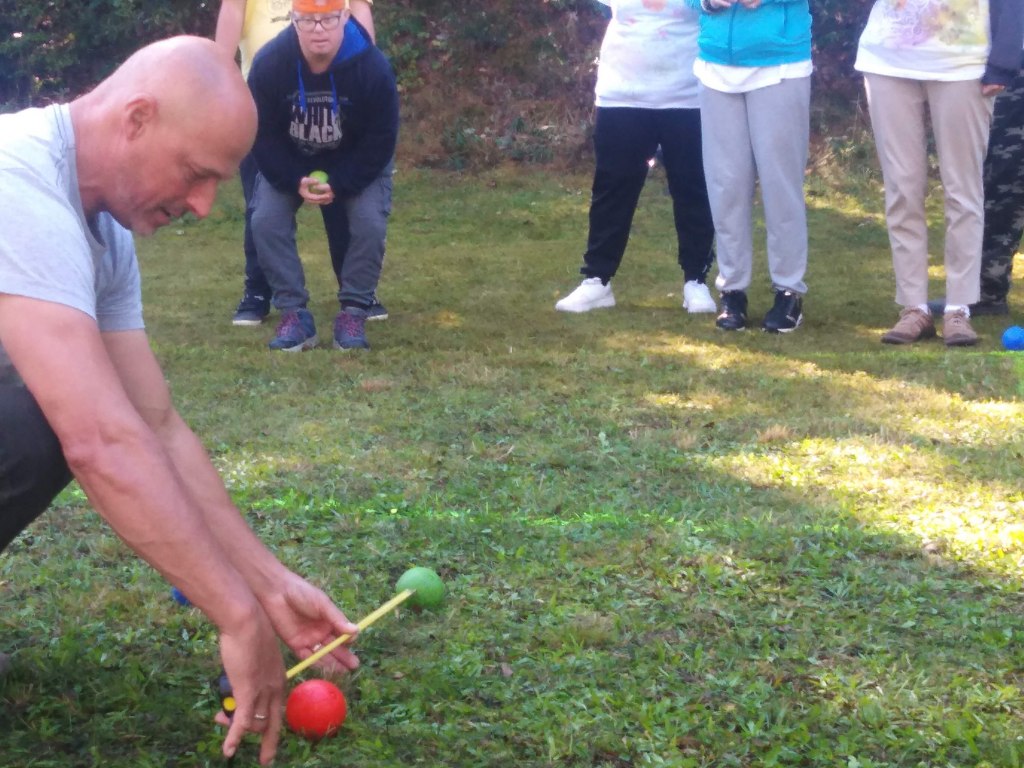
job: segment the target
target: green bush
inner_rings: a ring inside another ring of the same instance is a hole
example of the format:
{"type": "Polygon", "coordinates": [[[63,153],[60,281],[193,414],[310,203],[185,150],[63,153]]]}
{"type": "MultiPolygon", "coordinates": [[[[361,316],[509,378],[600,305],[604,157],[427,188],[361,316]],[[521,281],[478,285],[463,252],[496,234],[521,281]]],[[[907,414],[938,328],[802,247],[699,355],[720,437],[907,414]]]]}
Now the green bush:
{"type": "Polygon", "coordinates": [[[19,0],[0,0],[0,108],[10,110],[67,99],[87,90],[108,74],[133,51],[145,43],[176,34],[187,33],[209,35],[213,32],[218,3],[183,0],[52,0],[40,3],[26,3],[19,0]]]}
{"type": "Polygon", "coordinates": [[[862,90],[862,80],[853,68],[859,36],[866,22],[873,0],[821,0],[811,3],[815,70],[814,86],[819,97],[834,103],[848,101],[862,90]]]}
{"type": "MultiPolygon", "coordinates": [[[[380,47],[392,58],[403,93],[405,131],[420,138],[423,149],[417,160],[448,165],[453,151],[470,164],[511,158],[508,127],[517,121],[545,127],[544,134],[533,137],[527,152],[518,141],[519,159],[576,158],[589,149],[588,121],[593,102],[594,63],[606,23],[597,0],[549,0],[525,3],[520,0],[408,0],[379,0],[375,12],[380,47]]],[[[91,88],[140,45],[169,35],[185,33],[212,35],[219,1],[167,0],[52,0],[40,3],[0,0],[0,111],[70,99],[91,88]]],[[[815,126],[819,132],[832,132],[835,123],[849,119],[862,81],[852,68],[857,42],[872,0],[815,0],[812,4],[815,45],[814,99],[826,106],[827,122],[815,126]]]]}

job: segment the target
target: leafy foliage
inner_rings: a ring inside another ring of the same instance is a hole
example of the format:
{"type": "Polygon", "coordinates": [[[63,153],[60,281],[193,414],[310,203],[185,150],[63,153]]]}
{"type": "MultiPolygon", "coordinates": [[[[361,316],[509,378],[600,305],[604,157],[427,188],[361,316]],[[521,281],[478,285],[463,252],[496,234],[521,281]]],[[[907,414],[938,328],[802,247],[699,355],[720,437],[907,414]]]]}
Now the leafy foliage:
{"type": "Polygon", "coordinates": [[[812,0],[810,5],[813,19],[813,39],[815,71],[814,87],[827,101],[838,102],[858,94],[862,89],[861,78],[853,68],[858,39],[867,19],[873,0],[825,0],[818,2],[812,0]]]}
{"type": "MultiPolygon", "coordinates": [[[[588,154],[596,58],[606,21],[597,0],[488,0],[469,4],[452,0],[382,0],[374,6],[380,45],[395,65],[403,97],[403,137],[400,151],[416,163],[454,168],[488,166],[507,160],[530,163],[573,162],[588,154]]],[[[0,108],[11,109],[66,99],[87,90],[142,43],[180,32],[212,35],[218,3],[214,0],[197,4],[188,0],[94,0],[88,3],[54,0],[41,4],[0,0],[0,108]]],[[[821,134],[844,131],[846,122],[858,116],[852,107],[862,83],[852,68],[857,39],[871,0],[824,0],[811,3],[815,22],[815,100],[824,106],[825,118],[816,120],[815,129],[821,134]]]]}
{"type": "Polygon", "coordinates": [[[0,0],[0,106],[10,110],[65,99],[86,91],[108,74],[125,58],[142,44],[175,34],[212,34],[217,5],[213,2],[197,3],[191,0],[93,0],[87,2],[56,0],[41,3],[0,0]]]}

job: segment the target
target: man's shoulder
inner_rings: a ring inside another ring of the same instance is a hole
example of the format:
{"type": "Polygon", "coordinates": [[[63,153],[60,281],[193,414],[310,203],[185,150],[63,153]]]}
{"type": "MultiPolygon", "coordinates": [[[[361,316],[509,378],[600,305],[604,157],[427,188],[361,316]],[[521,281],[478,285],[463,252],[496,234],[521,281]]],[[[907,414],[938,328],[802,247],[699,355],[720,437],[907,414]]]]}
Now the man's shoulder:
{"type": "Polygon", "coordinates": [[[53,155],[53,146],[58,137],[53,113],[54,107],[32,108],[0,116],[0,167],[11,168],[28,167],[53,155]]]}
{"type": "MultiPolygon", "coordinates": [[[[73,172],[73,137],[61,133],[71,130],[61,123],[56,107],[30,109],[0,117],[0,183],[0,196],[3,200],[4,222],[20,227],[25,224],[24,216],[32,216],[37,209],[71,208],[71,187],[73,172]]],[[[52,216],[51,211],[43,216],[52,216]]]]}

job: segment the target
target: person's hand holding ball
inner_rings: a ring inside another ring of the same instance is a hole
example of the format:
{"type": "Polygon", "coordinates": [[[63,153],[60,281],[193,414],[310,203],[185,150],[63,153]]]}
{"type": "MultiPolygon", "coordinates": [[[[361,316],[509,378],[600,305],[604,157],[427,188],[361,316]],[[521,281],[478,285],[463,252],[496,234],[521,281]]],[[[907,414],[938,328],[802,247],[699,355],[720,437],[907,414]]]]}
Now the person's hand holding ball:
{"type": "Polygon", "coordinates": [[[334,194],[329,184],[327,173],[321,170],[316,170],[300,180],[299,194],[306,202],[317,205],[327,205],[334,201],[334,194]]]}

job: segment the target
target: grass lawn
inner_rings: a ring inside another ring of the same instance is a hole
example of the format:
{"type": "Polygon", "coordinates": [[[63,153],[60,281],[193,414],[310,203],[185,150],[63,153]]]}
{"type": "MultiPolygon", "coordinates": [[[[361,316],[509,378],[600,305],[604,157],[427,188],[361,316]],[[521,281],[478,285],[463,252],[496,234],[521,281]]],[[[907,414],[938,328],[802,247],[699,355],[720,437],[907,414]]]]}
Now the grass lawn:
{"type": "MultiPolygon", "coordinates": [[[[371,353],[269,353],[273,325],[237,329],[228,322],[241,288],[241,200],[237,185],[228,185],[209,220],[172,227],[140,243],[149,330],[180,409],[209,448],[239,506],[284,561],[322,585],[355,620],[391,597],[396,578],[413,563],[433,567],[448,583],[449,601],[437,614],[399,609],[360,639],[362,669],[343,681],[351,711],[340,736],[316,746],[286,735],[276,764],[315,767],[486,766],[1018,766],[1024,763],[1024,598],[1024,431],[1024,354],[1000,351],[999,334],[1022,317],[977,319],[980,347],[948,351],[939,340],[902,349],[878,343],[897,315],[879,181],[867,171],[818,172],[808,180],[811,250],[805,325],[790,336],[717,332],[710,317],[683,313],[670,208],[658,170],[646,188],[625,262],[615,282],[618,307],[575,317],[554,312],[553,301],[576,285],[586,230],[589,177],[505,171],[470,177],[404,169],[399,172],[381,296],[392,318],[369,326],[371,353]]],[[[159,576],[136,560],[98,520],[79,491],[71,490],[0,558],[0,647],[13,653],[13,670],[0,681],[0,766],[220,766],[212,680],[219,667],[214,633],[197,612],[176,606],[159,576]]],[[[300,243],[322,338],[329,339],[335,290],[317,214],[303,211],[300,243]]],[[[750,308],[755,327],[770,304],[761,232],[750,308]]],[[[941,253],[941,193],[930,200],[937,253],[941,253]]],[[[935,266],[933,295],[942,295],[941,267],[935,266]]],[[[254,744],[234,764],[255,764],[254,744]]]]}

